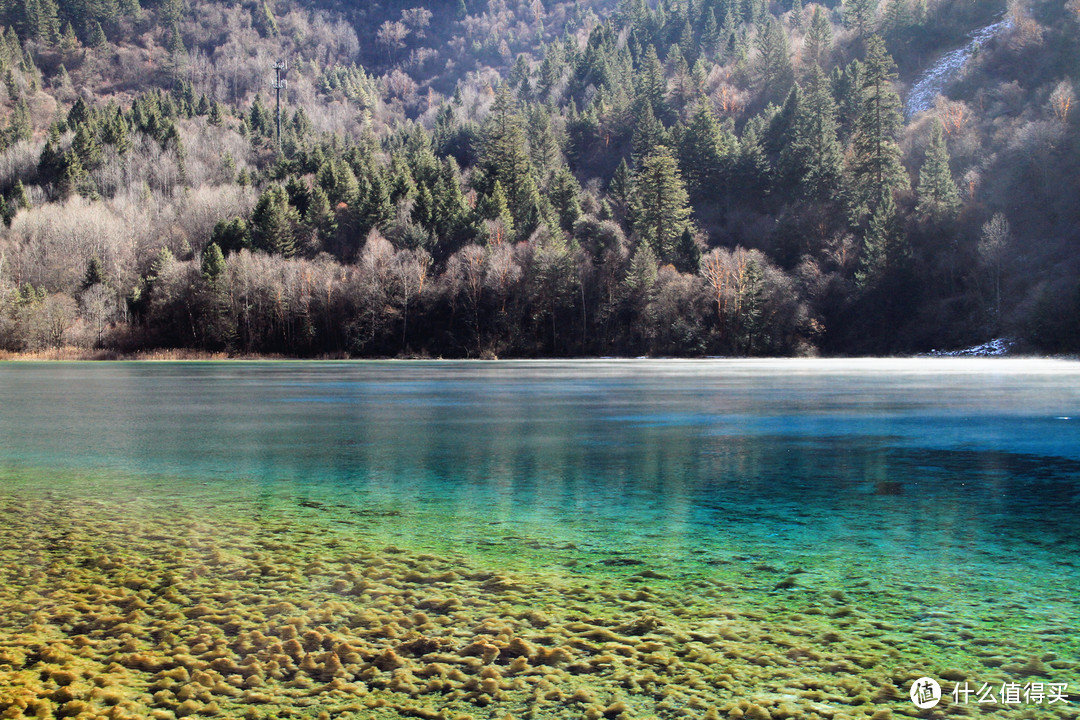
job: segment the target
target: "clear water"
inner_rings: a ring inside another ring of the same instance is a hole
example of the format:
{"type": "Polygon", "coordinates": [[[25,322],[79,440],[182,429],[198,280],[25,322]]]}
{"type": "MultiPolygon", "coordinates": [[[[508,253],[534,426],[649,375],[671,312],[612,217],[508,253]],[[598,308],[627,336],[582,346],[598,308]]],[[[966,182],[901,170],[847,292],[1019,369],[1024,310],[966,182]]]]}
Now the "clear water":
{"type": "Polygon", "coordinates": [[[736,607],[806,612],[838,593],[877,625],[911,637],[891,677],[957,666],[972,681],[998,678],[1004,666],[1044,655],[1061,666],[1045,669],[1045,681],[1079,682],[1075,665],[1080,650],[1080,363],[1032,360],[922,359],[837,361],[353,362],[0,364],[0,500],[57,507],[94,503],[120,522],[142,509],[220,519],[215,527],[250,533],[273,522],[444,557],[551,582],[617,583],[649,567],[675,599],[692,582],[712,582],[732,593],[724,601],[736,607]],[[997,662],[985,661],[965,638],[991,650],[997,662]]]}

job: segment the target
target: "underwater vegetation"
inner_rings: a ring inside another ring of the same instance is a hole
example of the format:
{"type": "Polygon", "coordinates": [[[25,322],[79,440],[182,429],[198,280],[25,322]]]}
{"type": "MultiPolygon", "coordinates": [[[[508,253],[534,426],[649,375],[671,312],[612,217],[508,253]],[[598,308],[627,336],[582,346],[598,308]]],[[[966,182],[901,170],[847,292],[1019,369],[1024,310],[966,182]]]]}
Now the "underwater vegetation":
{"type": "MultiPolygon", "coordinates": [[[[394,514],[345,512],[317,502],[244,513],[183,498],[92,499],[92,483],[84,496],[18,489],[0,493],[0,718],[308,718],[722,718],[760,720],[972,716],[1030,718],[1031,706],[981,708],[944,699],[933,711],[918,710],[907,698],[909,683],[924,674],[947,680],[995,683],[1031,681],[1079,682],[1076,617],[1039,617],[1039,609],[979,603],[936,582],[895,582],[884,576],[842,581],[810,567],[777,567],[756,556],[706,557],[697,571],[661,566],[654,557],[591,557],[568,543],[546,546],[524,537],[495,535],[489,542],[497,551],[410,545],[395,530],[394,514]]],[[[1038,707],[1039,716],[1070,720],[1080,715],[1076,702],[1038,707]]]]}

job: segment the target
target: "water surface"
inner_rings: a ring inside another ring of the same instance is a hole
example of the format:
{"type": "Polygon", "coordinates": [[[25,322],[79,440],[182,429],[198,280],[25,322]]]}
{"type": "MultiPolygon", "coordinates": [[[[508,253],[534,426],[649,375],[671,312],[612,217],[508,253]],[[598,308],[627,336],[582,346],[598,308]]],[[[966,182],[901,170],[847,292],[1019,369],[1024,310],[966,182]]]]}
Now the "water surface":
{"type": "MultiPolygon", "coordinates": [[[[45,615],[54,644],[99,633],[103,650],[129,649],[117,707],[176,714],[266,708],[266,716],[334,707],[340,713],[480,712],[565,715],[589,711],[633,716],[731,715],[740,700],[782,716],[788,709],[827,718],[876,709],[913,713],[904,683],[929,672],[982,682],[1078,682],[1080,448],[1080,364],[1053,361],[928,359],[836,361],[698,361],[0,364],[0,492],[25,559],[47,569],[61,546],[99,588],[118,582],[169,614],[165,585],[190,571],[187,599],[222,608],[176,626],[147,609],[146,627],[170,628],[197,665],[200,631],[208,653],[269,663],[275,647],[253,652],[250,632],[287,640],[265,609],[287,600],[301,629],[325,617],[322,634],[349,643],[358,608],[387,601],[423,612],[425,592],[467,603],[436,630],[372,631],[339,673],[311,646],[278,681],[284,689],[304,678],[350,684],[306,704],[273,683],[205,696],[151,685],[172,668],[153,665],[154,638],[101,620],[65,623],[69,609],[45,615]],[[438,665],[434,645],[399,667],[374,651],[404,653],[408,632],[502,671],[503,688],[426,690],[392,678],[438,665]],[[478,621],[542,611],[550,618],[493,635],[494,658],[476,649],[478,621]],[[662,651],[685,660],[695,642],[714,656],[689,675],[647,658],[662,651]],[[156,590],[138,589],[110,557],[156,568],[156,590]],[[548,682],[563,696],[524,698],[526,684],[548,682]],[[535,673],[520,669],[522,688],[508,680],[510,663],[524,655],[535,673]],[[671,690],[659,694],[640,682],[647,667],[671,690]],[[510,651],[513,636],[532,644],[534,652],[510,651]],[[235,562],[225,576],[197,569],[235,562]],[[380,590],[355,585],[360,569],[380,590]],[[169,552],[181,537],[188,553],[169,552]],[[578,685],[590,698],[571,699],[578,685]]],[[[41,598],[8,589],[11,638],[24,615],[54,604],[43,585],[72,573],[57,567],[41,576],[41,598]]],[[[24,655],[19,670],[49,678],[24,655]]],[[[1026,708],[1001,704],[1003,717],[1026,708]]],[[[88,591],[70,587],[70,603],[88,591]]]]}

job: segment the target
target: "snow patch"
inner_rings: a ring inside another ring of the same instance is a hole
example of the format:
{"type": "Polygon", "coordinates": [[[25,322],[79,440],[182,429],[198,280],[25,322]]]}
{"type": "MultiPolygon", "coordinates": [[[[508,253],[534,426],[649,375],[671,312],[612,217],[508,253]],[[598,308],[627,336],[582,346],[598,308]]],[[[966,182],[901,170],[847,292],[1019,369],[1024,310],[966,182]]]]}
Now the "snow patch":
{"type": "Polygon", "coordinates": [[[985,343],[965,349],[952,351],[934,350],[928,354],[933,357],[996,357],[1008,355],[1017,341],[1011,338],[996,338],[985,343]]]}
{"type": "Polygon", "coordinates": [[[908,95],[905,111],[905,119],[909,121],[917,114],[933,107],[936,97],[942,93],[947,85],[958,76],[963,67],[980,46],[1000,32],[1013,26],[1011,19],[1006,18],[969,34],[971,39],[968,44],[943,55],[914,82],[908,95]]]}

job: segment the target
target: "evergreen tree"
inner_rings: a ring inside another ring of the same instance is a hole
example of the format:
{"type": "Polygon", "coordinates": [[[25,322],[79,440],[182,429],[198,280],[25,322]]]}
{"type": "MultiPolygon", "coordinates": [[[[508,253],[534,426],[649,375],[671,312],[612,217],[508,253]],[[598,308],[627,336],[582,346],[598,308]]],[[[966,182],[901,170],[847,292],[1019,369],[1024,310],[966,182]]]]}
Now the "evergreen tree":
{"type": "Polygon", "coordinates": [[[187,50],[177,24],[174,22],[170,27],[167,45],[167,49],[169,53],[169,63],[172,69],[174,78],[176,78],[183,66],[187,55],[187,50]]]}
{"type": "Polygon", "coordinates": [[[848,27],[854,29],[859,37],[864,39],[873,32],[876,23],[878,0],[845,0],[843,7],[844,24],[848,27]]]}
{"type": "Polygon", "coordinates": [[[106,36],[100,22],[94,21],[91,27],[87,42],[90,47],[97,48],[104,46],[107,42],[106,36]]]}
{"type": "Polygon", "coordinates": [[[733,140],[725,131],[713,113],[711,103],[700,103],[681,137],[679,145],[679,164],[683,172],[690,195],[696,202],[716,194],[722,187],[725,168],[732,150],[733,140]]]}
{"type": "Polygon", "coordinates": [[[863,289],[888,285],[900,277],[910,261],[910,247],[900,224],[896,206],[891,193],[884,193],[876,204],[871,216],[864,236],[862,252],[856,275],[856,281],[859,287],[863,289]]]}
{"type": "Polygon", "coordinates": [[[497,180],[502,183],[515,224],[519,231],[527,235],[538,225],[540,198],[533,176],[527,140],[523,121],[516,108],[508,86],[502,84],[498,91],[483,133],[480,157],[480,164],[487,176],[488,189],[497,180]]]}
{"type": "Polygon", "coordinates": [[[290,257],[295,253],[295,226],[298,220],[295,210],[289,205],[286,191],[280,185],[273,185],[261,195],[252,214],[251,229],[252,247],[270,253],[290,257]]]}
{"type": "Polygon", "coordinates": [[[778,20],[771,16],[757,36],[757,44],[760,55],[760,73],[765,94],[769,99],[778,100],[786,96],[791,88],[794,76],[786,35],[778,20]]]}
{"type": "Polygon", "coordinates": [[[223,117],[221,104],[217,101],[214,101],[209,109],[208,122],[211,126],[220,127],[223,122],[223,117]]]}
{"type": "Polygon", "coordinates": [[[650,109],[657,117],[666,118],[668,113],[668,109],[666,101],[666,81],[664,77],[663,69],[654,46],[649,45],[634,77],[635,83],[635,98],[639,104],[649,103],[650,109]]]}
{"type": "Polygon", "coordinates": [[[856,120],[852,145],[851,162],[853,213],[860,217],[866,210],[872,210],[881,197],[908,186],[909,180],[901,161],[902,155],[898,140],[902,127],[901,104],[893,85],[896,76],[892,59],[886,51],[884,41],[876,35],[867,40],[867,54],[862,73],[859,114],[856,120]]]}
{"type": "Polygon", "coordinates": [[[212,242],[203,250],[201,265],[201,271],[203,278],[209,282],[214,282],[223,275],[226,269],[226,265],[224,257],[220,248],[217,244],[212,242]]]}
{"type": "Polygon", "coordinates": [[[931,139],[926,151],[925,159],[920,171],[919,180],[916,192],[918,199],[916,211],[921,217],[936,222],[940,222],[954,219],[960,206],[959,194],[949,167],[949,156],[943,127],[940,121],[935,121],[931,131],[931,139]]]}
{"type": "Polygon", "coordinates": [[[230,220],[221,220],[214,226],[210,242],[226,253],[237,252],[242,249],[251,249],[251,241],[248,224],[243,218],[235,217],[230,220]]]}
{"type": "Polygon", "coordinates": [[[507,199],[500,181],[496,180],[490,193],[478,207],[479,214],[484,219],[493,221],[492,231],[488,234],[488,242],[492,245],[498,245],[504,242],[513,242],[515,238],[515,232],[514,219],[509,209],[507,199]]]}
{"type": "Polygon", "coordinates": [[[781,164],[785,176],[796,182],[803,197],[816,200],[828,200],[834,198],[838,190],[843,168],[843,152],[837,136],[836,107],[827,78],[818,67],[814,65],[801,101],[794,117],[788,141],[781,152],[781,164]]]}
{"type": "Polygon", "coordinates": [[[9,145],[21,141],[29,141],[32,137],[32,130],[30,110],[25,98],[21,98],[16,101],[12,114],[9,127],[7,129],[7,138],[9,145]]]}
{"type": "Polygon", "coordinates": [[[73,52],[79,48],[80,44],[79,40],[70,22],[67,22],[64,26],[60,41],[60,46],[61,50],[67,53],[73,52]]]}
{"type": "Polygon", "coordinates": [[[678,239],[689,226],[691,210],[688,203],[688,196],[675,159],[667,148],[661,147],[643,159],[635,178],[633,195],[630,202],[632,225],[640,240],[653,248],[657,256],[669,263],[674,257],[678,239]]]}
{"type": "Polygon", "coordinates": [[[16,181],[12,191],[12,204],[18,209],[30,209],[31,205],[25,186],[23,184],[21,179],[16,181]]]}
{"type": "Polygon", "coordinates": [[[579,198],[580,186],[578,182],[567,166],[563,165],[556,173],[553,179],[550,194],[551,203],[558,217],[559,226],[566,232],[571,232],[581,215],[581,206],[579,198]]]}
{"type": "Polygon", "coordinates": [[[278,35],[278,27],[274,16],[265,0],[263,0],[258,6],[254,14],[253,25],[262,37],[274,37],[278,35]]]}
{"type": "Polygon", "coordinates": [[[663,123],[653,114],[652,105],[648,103],[642,103],[640,111],[637,115],[632,140],[632,147],[634,158],[638,159],[650,154],[662,146],[666,145],[668,138],[663,123]]]}
{"type": "Polygon", "coordinates": [[[820,5],[815,5],[809,29],[806,35],[804,50],[804,57],[806,61],[820,67],[824,67],[832,48],[832,26],[828,18],[827,11],[820,5]]]}
{"type": "Polygon", "coordinates": [[[99,256],[95,254],[90,259],[83,277],[82,289],[85,290],[99,284],[103,284],[106,282],[103,264],[99,256]]]}
{"type": "Polygon", "coordinates": [[[307,207],[307,211],[303,217],[304,224],[315,232],[317,237],[321,240],[326,240],[333,236],[337,229],[336,219],[327,194],[322,187],[316,185],[311,192],[311,198],[307,207]]]}
{"type": "Polygon", "coordinates": [[[96,169],[102,161],[102,150],[100,144],[91,132],[88,124],[80,124],[72,142],[72,149],[78,156],[82,167],[90,171],[96,169]]]}

